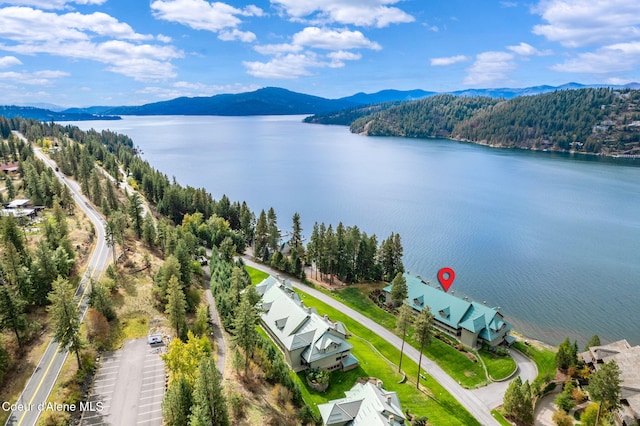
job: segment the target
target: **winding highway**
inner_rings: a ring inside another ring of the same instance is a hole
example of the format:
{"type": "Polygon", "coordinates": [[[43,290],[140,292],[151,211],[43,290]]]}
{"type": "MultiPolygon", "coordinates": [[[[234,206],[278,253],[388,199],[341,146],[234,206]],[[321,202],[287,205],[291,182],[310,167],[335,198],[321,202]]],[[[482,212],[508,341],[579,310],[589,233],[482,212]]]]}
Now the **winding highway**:
{"type": "MultiPolygon", "coordinates": [[[[47,347],[34,372],[30,378],[6,422],[5,425],[30,426],[36,425],[39,417],[46,408],[47,401],[57,378],[68,355],[67,351],[60,352],[58,344],[52,339],[47,347]]],[[[111,257],[110,250],[106,243],[105,235],[104,220],[83,195],[78,184],[74,181],[66,179],[62,173],[55,170],[55,163],[43,154],[39,148],[34,147],[34,154],[53,170],[58,179],[69,188],[76,202],[93,224],[95,230],[96,244],[89,259],[85,272],[77,289],[75,295],[78,301],[81,319],[83,319],[88,307],[88,295],[91,279],[98,279],[106,267],[111,257]]],[[[15,135],[26,142],[23,135],[14,131],[15,135]]],[[[52,401],[57,404],[63,401],[52,401]]]]}

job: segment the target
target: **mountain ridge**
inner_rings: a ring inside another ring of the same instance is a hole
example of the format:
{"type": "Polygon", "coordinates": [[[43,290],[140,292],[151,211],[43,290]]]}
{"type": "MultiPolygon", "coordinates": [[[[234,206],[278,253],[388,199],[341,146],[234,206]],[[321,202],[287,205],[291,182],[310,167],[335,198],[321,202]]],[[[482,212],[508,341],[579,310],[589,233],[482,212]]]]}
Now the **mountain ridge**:
{"type": "Polygon", "coordinates": [[[31,106],[3,106],[0,113],[9,117],[18,115],[43,121],[64,121],[118,119],[122,115],[211,115],[234,116],[267,115],[319,114],[341,111],[346,109],[387,102],[408,102],[442,94],[469,97],[485,97],[510,99],[520,96],[527,96],[541,94],[559,90],[608,87],[616,89],[640,89],[640,83],[629,83],[625,85],[588,85],[573,82],[558,86],[543,85],[521,88],[502,88],[466,89],[450,92],[442,92],[426,91],[421,89],[405,90],[387,89],[372,93],[359,92],[353,95],[336,99],[331,99],[291,91],[287,89],[275,87],[266,87],[255,91],[235,94],[221,94],[212,96],[182,97],[136,106],[92,106],[81,108],[69,108],[63,109],[53,104],[47,104],[51,109],[38,108],[31,106]]]}

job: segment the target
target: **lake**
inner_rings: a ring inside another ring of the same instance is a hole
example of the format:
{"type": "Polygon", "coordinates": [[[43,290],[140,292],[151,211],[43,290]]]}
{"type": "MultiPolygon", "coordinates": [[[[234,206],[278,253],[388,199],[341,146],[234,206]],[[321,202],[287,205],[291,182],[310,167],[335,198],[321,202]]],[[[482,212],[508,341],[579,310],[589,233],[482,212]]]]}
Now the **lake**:
{"type": "Polygon", "coordinates": [[[520,332],[555,345],[567,336],[579,340],[581,348],[590,336],[597,333],[605,342],[623,338],[640,345],[640,168],[631,161],[621,162],[591,157],[497,149],[439,139],[372,138],[351,134],[346,127],[303,124],[300,116],[226,117],[209,116],[171,116],[131,117],[118,121],[73,122],[81,128],[109,129],[129,135],[151,165],[183,184],[206,188],[216,199],[226,193],[232,201],[246,201],[254,212],[274,206],[280,228],[290,230],[292,214],[299,211],[307,237],[315,221],[336,224],[341,221],[384,239],[393,231],[402,235],[405,269],[435,283],[438,269],[452,267],[457,275],[450,291],[499,308],[520,332]]]}

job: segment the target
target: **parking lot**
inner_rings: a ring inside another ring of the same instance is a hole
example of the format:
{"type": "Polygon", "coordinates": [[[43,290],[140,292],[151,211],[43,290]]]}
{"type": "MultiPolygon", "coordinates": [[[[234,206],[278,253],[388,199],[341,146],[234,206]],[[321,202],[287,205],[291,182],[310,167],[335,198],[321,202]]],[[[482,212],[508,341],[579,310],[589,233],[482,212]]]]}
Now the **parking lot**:
{"type": "Polygon", "coordinates": [[[92,409],[83,413],[81,424],[88,426],[101,425],[162,426],[162,411],[161,404],[164,392],[165,378],[164,361],[159,357],[165,348],[164,344],[149,345],[146,338],[126,341],[124,348],[119,351],[104,353],[100,360],[92,389],[87,401],[91,404],[92,409]]]}

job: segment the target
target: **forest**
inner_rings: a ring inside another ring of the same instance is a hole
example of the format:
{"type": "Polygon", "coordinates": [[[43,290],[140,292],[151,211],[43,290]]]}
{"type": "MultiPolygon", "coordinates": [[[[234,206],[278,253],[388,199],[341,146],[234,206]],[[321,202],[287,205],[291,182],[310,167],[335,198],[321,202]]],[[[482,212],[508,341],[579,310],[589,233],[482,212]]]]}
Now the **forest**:
{"type": "Polygon", "coordinates": [[[640,156],[640,91],[631,89],[615,90],[604,88],[586,88],[577,90],[562,90],[534,96],[522,96],[507,100],[482,97],[459,97],[451,95],[439,95],[412,102],[379,104],[328,114],[309,117],[304,121],[312,123],[350,125],[351,132],[372,136],[395,136],[415,138],[445,138],[497,147],[584,153],[614,156],[640,156]]]}

